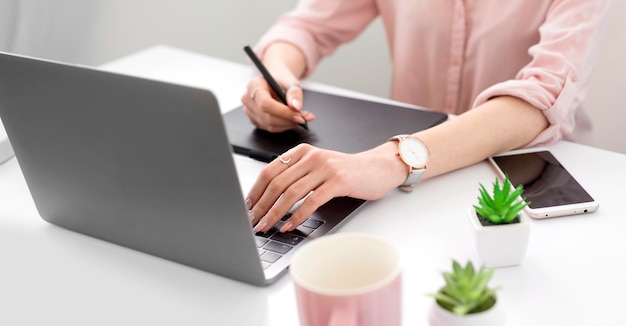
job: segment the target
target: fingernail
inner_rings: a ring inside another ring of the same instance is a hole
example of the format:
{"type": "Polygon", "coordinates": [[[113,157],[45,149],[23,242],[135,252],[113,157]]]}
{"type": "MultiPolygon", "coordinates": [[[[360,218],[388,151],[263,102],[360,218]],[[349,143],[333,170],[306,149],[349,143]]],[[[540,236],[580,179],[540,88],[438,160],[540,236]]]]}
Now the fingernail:
{"type": "Polygon", "coordinates": [[[286,221],[280,230],[280,232],[284,232],[291,231],[293,224],[293,222],[289,220],[287,221],[286,221]]]}
{"type": "Polygon", "coordinates": [[[291,100],[291,103],[292,107],[293,107],[299,110],[301,109],[300,105],[300,101],[299,100],[294,98],[294,99],[291,100]]]}
{"type": "Polygon", "coordinates": [[[249,209],[247,214],[250,220],[250,221],[254,221],[255,216],[253,212],[250,210],[249,209]]]}
{"type": "Polygon", "coordinates": [[[302,124],[307,122],[306,119],[302,118],[304,117],[300,115],[297,115],[293,117],[293,120],[295,123],[302,124]]]}
{"type": "Polygon", "coordinates": [[[245,201],[246,206],[249,211],[252,207],[252,201],[248,198],[246,198],[245,201]]]}
{"type": "Polygon", "coordinates": [[[259,232],[263,230],[266,226],[267,225],[267,221],[263,219],[254,227],[253,231],[255,232],[259,232]]]}

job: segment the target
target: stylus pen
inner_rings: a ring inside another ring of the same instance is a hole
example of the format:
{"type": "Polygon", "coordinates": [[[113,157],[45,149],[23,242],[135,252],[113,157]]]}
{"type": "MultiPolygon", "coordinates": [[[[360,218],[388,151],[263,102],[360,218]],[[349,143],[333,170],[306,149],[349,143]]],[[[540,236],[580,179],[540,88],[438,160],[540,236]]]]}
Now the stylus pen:
{"type": "MultiPolygon", "coordinates": [[[[260,60],[249,46],[245,46],[244,50],[249,57],[258,69],[274,91],[280,99],[283,104],[288,105],[285,93],[260,60]]],[[[299,112],[301,117],[305,120],[304,124],[298,124],[302,127],[307,130],[309,130],[308,126],[307,121],[302,112],[299,112]]]]}

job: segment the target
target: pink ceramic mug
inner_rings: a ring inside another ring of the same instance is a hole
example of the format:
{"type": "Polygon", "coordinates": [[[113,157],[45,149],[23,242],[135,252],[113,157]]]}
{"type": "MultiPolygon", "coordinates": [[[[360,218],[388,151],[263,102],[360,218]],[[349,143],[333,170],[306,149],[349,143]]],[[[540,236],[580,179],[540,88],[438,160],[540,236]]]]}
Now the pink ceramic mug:
{"type": "Polygon", "coordinates": [[[402,314],[401,303],[401,288],[402,266],[399,252],[395,247],[384,239],[365,234],[347,233],[327,236],[314,240],[297,251],[290,267],[290,273],[295,285],[301,326],[324,326],[337,325],[346,326],[389,325],[401,325],[402,314]]]}

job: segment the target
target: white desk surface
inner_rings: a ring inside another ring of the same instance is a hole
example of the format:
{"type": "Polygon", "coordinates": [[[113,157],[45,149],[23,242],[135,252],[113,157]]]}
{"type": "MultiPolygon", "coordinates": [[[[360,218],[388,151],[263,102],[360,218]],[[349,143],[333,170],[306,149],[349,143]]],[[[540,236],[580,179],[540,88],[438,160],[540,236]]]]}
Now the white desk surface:
{"type": "MultiPolygon", "coordinates": [[[[289,325],[298,324],[292,283],[288,275],[272,286],[261,288],[237,282],[65,230],[47,223],[39,218],[15,157],[0,166],[0,325],[289,325]]],[[[626,325],[626,314],[622,311],[626,305],[626,220],[622,187],[626,182],[626,155],[565,142],[551,146],[552,151],[600,203],[600,209],[593,214],[532,221],[530,241],[526,257],[520,266],[496,270],[492,284],[501,286],[500,299],[506,306],[508,325],[626,325]]],[[[403,305],[404,325],[424,325],[431,298],[425,295],[443,285],[440,271],[449,267],[451,259],[477,260],[465,212],[476,196],[478,182],[490,183],[496,175],[486,162],[423,182],[410,194],[393,191],[381,200],[368,203],[340,232],[354,231],[376,234],[392,241],[401,248],[405,262],[403,305]]],[[[254,72],[253,68],[195,54],[165,46],[156,46],[105,65],[104,69],[207,88],[215,92],[223,109],[228,110],[238,105],[248,79],[254,72]]],[[[254,172],[245,178],[254,178],[254,172]]]]}

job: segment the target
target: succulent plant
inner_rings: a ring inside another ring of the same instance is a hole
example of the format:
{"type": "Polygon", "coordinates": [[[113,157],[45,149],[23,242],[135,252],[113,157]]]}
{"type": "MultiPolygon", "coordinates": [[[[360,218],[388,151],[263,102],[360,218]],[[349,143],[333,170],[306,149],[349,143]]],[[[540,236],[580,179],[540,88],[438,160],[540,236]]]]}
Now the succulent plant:
{"type": "Polygon", "coordinates": [[[452,271],[447,271],[442,273],[446,284],[438,293],[431,294],[436,300],[441,307],[457,315],[464,315],[482,312],[487,310],[494,306],[496,300],[494,295],[499,288],[489,288],[488,284],[493,274],[493,269],[482,267],[476,270],[471,262],[468,262],[464,268],[457,261],[453,260],[452,265],[452,271]]]}
{"type": "Polygon", "coordinates": [[[480,184],[480,195],[478,198],[478,206],[473,206],[477,213],[494,224],[502,224],[511,223],[517,216],[521,210],[529,204],[525,199],[518,200],[522,194],[524,190],[521,184],[511,191],[512,186],[507,174],[501,188],[497,178],[493,184],[493,196],[490,195],[482,184],[480,184]]]}

